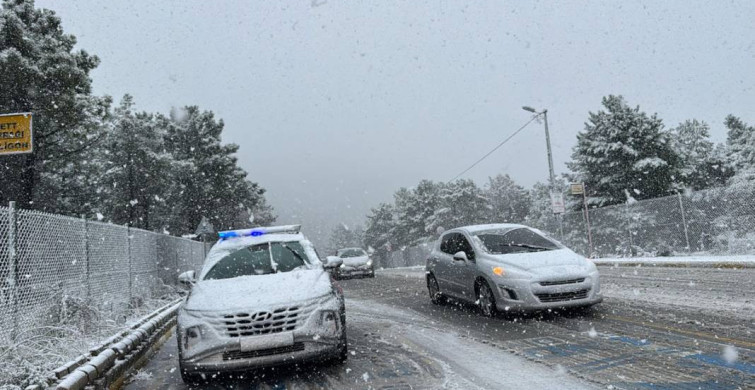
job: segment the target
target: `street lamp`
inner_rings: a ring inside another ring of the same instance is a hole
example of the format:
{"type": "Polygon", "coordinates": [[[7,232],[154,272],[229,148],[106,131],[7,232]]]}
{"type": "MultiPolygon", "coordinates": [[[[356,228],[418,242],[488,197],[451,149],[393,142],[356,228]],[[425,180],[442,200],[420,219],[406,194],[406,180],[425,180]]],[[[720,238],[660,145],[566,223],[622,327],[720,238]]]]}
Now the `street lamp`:
{"type": "Polygon", "coordinates": [[[533,113],[537,116],[542,115],[544,119],[545,136],[546,140],[549,169],[550,189],[550,194],[553,213],[557,215],[557,219],[559,224],[559,232],[562,239],[563,239],[563,222],[561,214],[564,212],[563,204],[563,200],[560,193],[556,191],[556,185],[551,148],[547,117],[547,109],[545,109],[541,112],[539,112],[535,109],[529,106],[523,106],[522,108],[526,111],[533,113]],[[558,203],[557,200],[561,200],[558,203]]]}
{"type": "Polygon", "coordinates": [[[544,121],[545,133],[547,149],[547,153],[549,168],[551,193],[555,193],[555,177],[553,163],[551,148],[547,117],[547,109],[545,109],[541,112],[539,112],[535,109],[529,106],[523,106],[522,108],[526,111],[536,114],[536,116],[543,115],[544,121]]]}

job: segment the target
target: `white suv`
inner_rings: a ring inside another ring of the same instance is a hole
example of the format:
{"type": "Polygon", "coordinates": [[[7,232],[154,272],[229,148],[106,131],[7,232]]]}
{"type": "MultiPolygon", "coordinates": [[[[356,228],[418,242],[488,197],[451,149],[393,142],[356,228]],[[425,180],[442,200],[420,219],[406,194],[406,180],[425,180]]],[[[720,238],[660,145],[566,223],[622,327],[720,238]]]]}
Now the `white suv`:
{"type": "MultiPolygon", "coordinates": [[[[182,274],[178,279],[193,286],[178,314],[177,333],[180,371],[185,382],[193,383],[208,375],[203,374],[233,371],[326,358],[345,360],[347,356],[344,300],[342,291],[325,270],[312,245],[299,231],[300,225],[219,232],[220,240],[212,248],[198,277],[191,271],[182,274]]],[[[326,267],[338,267],[339,262],[331,262],[326,267]]]]}

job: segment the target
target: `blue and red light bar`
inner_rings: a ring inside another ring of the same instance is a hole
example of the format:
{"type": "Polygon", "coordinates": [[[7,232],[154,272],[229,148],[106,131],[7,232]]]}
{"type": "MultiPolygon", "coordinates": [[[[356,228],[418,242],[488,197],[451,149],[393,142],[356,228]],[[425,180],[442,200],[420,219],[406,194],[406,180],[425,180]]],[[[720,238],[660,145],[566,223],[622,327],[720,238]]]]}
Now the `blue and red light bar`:
{"type": "Polygon", "coordinates": [[[283,225],[285,226],[262,227],[247,229],[224,231],[218,232],[219,239],[224,240],[232,238],[245,237],[256,237],[264,235],[277,233],[282,234],[296,234],[300,233],[301,225],[283,225]]]}

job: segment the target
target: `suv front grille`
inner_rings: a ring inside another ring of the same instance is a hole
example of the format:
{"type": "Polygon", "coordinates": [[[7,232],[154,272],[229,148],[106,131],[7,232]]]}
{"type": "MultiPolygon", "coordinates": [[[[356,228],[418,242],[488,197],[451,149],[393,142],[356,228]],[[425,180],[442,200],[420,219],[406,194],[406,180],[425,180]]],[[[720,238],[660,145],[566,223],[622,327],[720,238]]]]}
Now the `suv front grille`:
{"type": "Polygon", "coordinates": [[[575,292],[552,293],[541,293],[535,294],[541,302],[545,303],[554,302],[568,301],[582,299],[586,298],[590,290],[588,289],[582,289],[584,290],[573,291],[575,292]]]}
{"type": "Polygon", "coordinates": [[[302,310],[299,306],[291,306],[293,307],[281,308],[271,311],[264,311],[237,313],[223,316],[223,323],[227,332],[230,337],[250,336],[291,331],[295,329],[302,310]]]}
{"type": "Polygon", "coordinates": [[[252,351],[230,351],[224,352],[222,357],[224,361],[233,360],[246,359],[258,357],[276,355],[300,351],[304,351],[306,346],[302,343],[296,343],[290,346],[272,348],[252,351]]]}
{"type": "Polygon", "coordinates": [[[234,338],[246,336],[254,336],[292,331],[298,328],[306,322],[311,314],[315,310],[330,297],[320,298],[320,299],[302,302],[293,305],[274,307],[270,310],[262,308],[254,310],[239,310],[235,312],[200,312],[196,313],[216,330],[219,334],[234,338]]]}
{"type": "Polygon", "coordinates": [[[542,286],[551,286],[558,285],[573,284],[580,283],[584,282],[585,278],[579,278],[575,279],[566,280],[552,281],[543,281],[538,283],[542,286]]]}

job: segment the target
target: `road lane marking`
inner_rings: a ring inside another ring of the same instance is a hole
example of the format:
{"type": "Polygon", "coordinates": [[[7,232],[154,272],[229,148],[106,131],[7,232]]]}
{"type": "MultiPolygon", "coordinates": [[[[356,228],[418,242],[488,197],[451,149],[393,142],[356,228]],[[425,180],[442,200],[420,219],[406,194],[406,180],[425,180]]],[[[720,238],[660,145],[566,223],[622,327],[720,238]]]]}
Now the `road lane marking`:
{"type": "Polygon", "coordinates": [[[690,336],[695,336],[703,340],[721,343],[728,343],[749,348],[755,348],[755,342],[753,342],[725,337],[721,337],[707,333],[682,329],[669,326],[655,324],[642,321],[634,320],[624,317],[606,314],[602,316],[608,319],[642,326],[658,330],[662,330],[674,333],[682,334],[690,336]]]}

